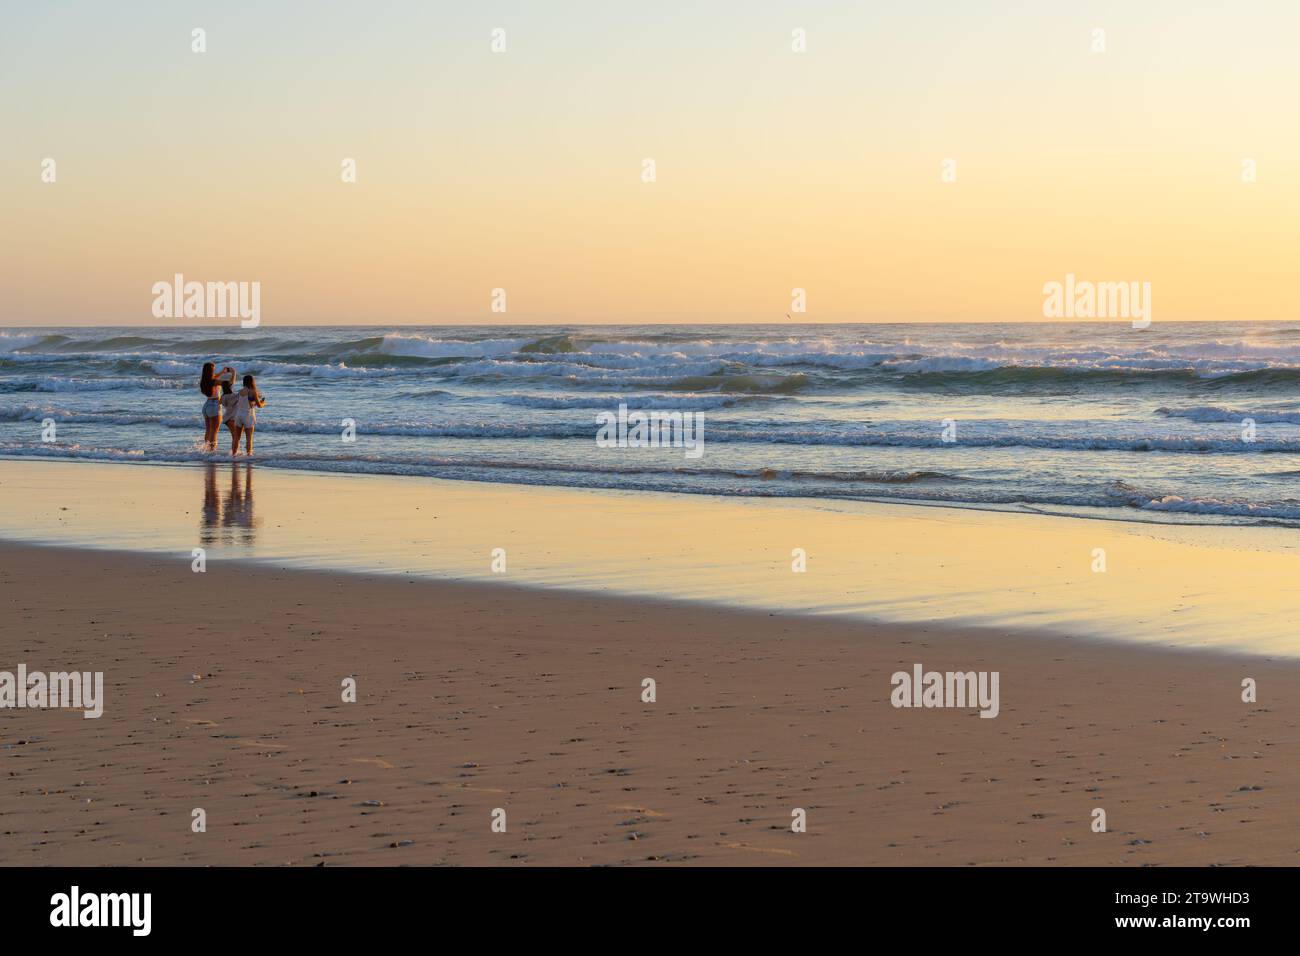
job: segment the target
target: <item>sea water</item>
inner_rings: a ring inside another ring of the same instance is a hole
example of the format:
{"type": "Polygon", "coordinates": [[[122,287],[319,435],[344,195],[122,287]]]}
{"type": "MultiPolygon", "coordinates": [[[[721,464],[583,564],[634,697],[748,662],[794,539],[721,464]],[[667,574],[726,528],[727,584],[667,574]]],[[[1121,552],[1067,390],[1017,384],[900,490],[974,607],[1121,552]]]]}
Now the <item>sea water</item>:
{"type": "MultiPolygon", "coordinates": [[[[204,461],[199,374],[205,360],[254,375],[270,403],[258,416],[255,458],[263,467],[705,494],[900,501],[1170,522],[1300,523],[1300,325],[1289,323],[1155,323],[1141,330],[1126,322],[967,324],[423,327],[239,327],[196,322],[191,327],[15,329],[0,332],[0,456],[73,460],[196,462],[204,461]],[[705,452],[692,458],[679,447],[598,448],[598,416],[622,405],[634,411],[698,413],[704,425],[705,452]]],[[[222,428],[219,458],[229,454],[229,434],[222,428]]]]}

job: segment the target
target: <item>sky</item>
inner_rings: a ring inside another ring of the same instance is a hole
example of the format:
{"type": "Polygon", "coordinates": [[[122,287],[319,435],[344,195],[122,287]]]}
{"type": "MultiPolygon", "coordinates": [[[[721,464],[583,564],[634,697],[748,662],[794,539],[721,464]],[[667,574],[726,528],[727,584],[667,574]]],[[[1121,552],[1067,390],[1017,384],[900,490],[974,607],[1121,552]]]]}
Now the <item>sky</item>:
{"type": "Polygon", "coordinates": [[[0,325],[154,325],[152,285],[173,279],[260,282],[262,323],[398,324],[798,321],[1042,321],[1045,283],[1065,280],[1151,282],[1153,320],[1292,319],[1300,303],[1295,271],[1300,242],[1299,6],[1290,0],[1095,2],[776,2],[769,0],[482,2],[49,2],[0,2],[0,325]],[[494,288],[506,290],[506,313],[492,312],[494,288]],[[792,311],[792,289],[805,289],[806,312],[792,311]],[[344,160],[356,160],[356,182],[343,182],[344,160]],[[206,52],[192,50],[194,29],[205,30],[206,52]],[[504,30],[505,52],[493,52],[493,30],[504,30]]]}

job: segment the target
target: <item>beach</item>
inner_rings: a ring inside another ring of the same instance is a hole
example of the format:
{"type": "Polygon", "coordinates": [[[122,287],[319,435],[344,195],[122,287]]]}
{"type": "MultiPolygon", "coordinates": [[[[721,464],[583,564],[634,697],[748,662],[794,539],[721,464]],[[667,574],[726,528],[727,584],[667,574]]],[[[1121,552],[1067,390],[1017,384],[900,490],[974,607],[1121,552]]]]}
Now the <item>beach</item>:
{"type": "MultiPolygon", "coordinates": [[[[463,926],[509,924],[535,936],[568,902],[479,884],[505,869],[674,868],[680,881],[735,867],[854,870],[817,909],[927,947],[1183,929],[1187,935],[1286,928],[1291,895],[1277,885],[1300,866],[1300,354],[1295,260],[1300,131],[1279,121],[1300,78],[1296,4],[1105,4],[1085,15],[1057,4],[987,3],[349,4],[117,5],[71,0],[0,13],[0,73],[25,92],[0,113],[6,220],[0,255],[0,871],[10,935],[90,928],[128,938],[338,945],[441,905],[463,926]],[[865,871],[871,908],[848,900],[865,871]]],[[[714,893],[683,893],[651,913],[656,930],[717,919],[714,893]]],[[[622,885],[581,896],[588,931],[640,911],[622,885]]]]}
{"type": "Polygon", "coordinates": [[[73,710],[14,710],[3,713],[3,860],[10,864],[394,865],[873,864],[918,865],[1293,865],[1297,863],[1300,663],[1286,633],[1288,545],[1267,540],[1280,529],[1160,529],[1072,519],[863,504],[829,512],[811,502],[733,502],[712,498],[272,472],[222,463],[211,477],[205,468],[0,461],[1,667],[104,672],[104,715],[92,720],[73,710]],[[891,705],[892,674],[928,670],[998,672],[1001,702],[993,720],[973,708],[898,708],[891,705]],[[1089,571],[1051,579],[1061,558],[1043,549],[1085,543],[1105,528],[1111,551],[1151,572],[1145,583],[1089,571]],[[1005,589],[1004,612],[956,596],[985,592],[1013,555],[1048,577],[1005,589]],[[1235,600],[1263,605],[1232,630],[1227,596],[1270,567],[1275,574],[1235,600]],[[848,560],[882,539],[891,544],[875,575],[848,560]],[[1118,625],[1137,612],[1160,619],[1154,638],[1118,625]],[[1105,581],[1113,591],[1065,602],[1082,581],[1105,581]],[[793,572],[789,554],[808,541],[809,571],[793,572]],[[493,573],[491,551],[507,551],[507,572],[493,573]],[[854,546],[834,550],[821,521],[854,546]],[[1173,561],[1180,591],[1155,572],[1173,561]],[[1258,700],[1243,702],[1244,679],[1256,682],[1258,700]],[[806,812],[806,832],[791,831],[795,811],[806,812]],[[1179,613],[1196,637],[1178,642],[1179,613]],[[356,680],[356,702],[344,701],[345,679],[356,680]],[[205,569],[194,571],[193,547],[204,548],[205,569]],[[205,832],[193,832],[194,810],[204,811],[205,832]]]}

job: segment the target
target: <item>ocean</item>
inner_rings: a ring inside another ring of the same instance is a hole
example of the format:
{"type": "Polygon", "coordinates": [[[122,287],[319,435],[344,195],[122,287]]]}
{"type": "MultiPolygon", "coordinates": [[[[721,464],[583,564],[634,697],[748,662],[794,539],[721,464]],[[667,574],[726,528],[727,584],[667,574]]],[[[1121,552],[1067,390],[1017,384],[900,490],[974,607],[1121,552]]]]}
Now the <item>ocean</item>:
{"type": "Polygon", "coordinates": [[[0,332],[0,457],[174,463],[229,459],[229,432],[215,457],[203,452],[198,375],[204,360],[255,375],[269,405],[259,414],[254,459],[260,467],[702,494],[876,500],[1176,523],[1300,524],[1300,330],[1294,323],[1158,323],[1136,330],[1128,322],[998,324],[477,326],[455,327],[218,327],[10,329],[0,332]],[[703,454],[691,458],[680,448],[600,448],[596,443],[598,413],[630,410],[696,412],[703,416],[703,454]],[[355,422],[355,441],[344,441],[344,420],[355,422]],[[43,441],[44,421],[54,421],[54,441],[43,441]]]}

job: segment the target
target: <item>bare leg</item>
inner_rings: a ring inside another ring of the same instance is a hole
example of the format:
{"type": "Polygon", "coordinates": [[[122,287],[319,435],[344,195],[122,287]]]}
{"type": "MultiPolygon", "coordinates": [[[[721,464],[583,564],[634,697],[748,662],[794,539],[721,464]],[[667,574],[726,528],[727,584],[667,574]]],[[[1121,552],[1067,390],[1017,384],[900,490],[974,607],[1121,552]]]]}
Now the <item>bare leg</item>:
{"type": "Polygon", "coordinates": [[[251,456],[253,452],[253,445],[254,427],[248,427],[243,430],[246,444],[245,452],[247,456],[251,456]]]}
{"type": "Polygon", "coordinates": [[[216,451],[217,434],[220,424],[220,417],[205,417],[205,446],[208,451],[216,451]]]}
{"type": "Polygon", "coordinates": [[[232,437],[231,450],[230,454],[233,457],[237,455],[241,431],[239,426],[232,423],[228,426],[232,437]]]}

